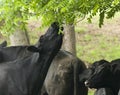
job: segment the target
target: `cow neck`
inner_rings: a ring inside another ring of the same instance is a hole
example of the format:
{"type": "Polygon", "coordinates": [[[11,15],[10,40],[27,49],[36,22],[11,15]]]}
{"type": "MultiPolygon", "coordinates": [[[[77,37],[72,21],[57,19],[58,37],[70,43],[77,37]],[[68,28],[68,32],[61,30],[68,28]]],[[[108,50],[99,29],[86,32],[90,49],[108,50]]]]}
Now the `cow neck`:
{"type": "Polygon", "coordinates": [[[28,85],[29,89],[28,87],[29,91],[27,92],[30,92],[29,95],[37,95],[38,94],[40,89],[41,89],[47,73],[49,67],[52,60],[56,53],[56,52],[55,50],[53,54],[53,50],[52,52],[43,53],[38,55],[38,54],[32,57],[32,60],[34,60],[34,58],[38,58],[34,64],[32,62],[29,68],[28,80],[27,83],[28,81],[28,85]]]}

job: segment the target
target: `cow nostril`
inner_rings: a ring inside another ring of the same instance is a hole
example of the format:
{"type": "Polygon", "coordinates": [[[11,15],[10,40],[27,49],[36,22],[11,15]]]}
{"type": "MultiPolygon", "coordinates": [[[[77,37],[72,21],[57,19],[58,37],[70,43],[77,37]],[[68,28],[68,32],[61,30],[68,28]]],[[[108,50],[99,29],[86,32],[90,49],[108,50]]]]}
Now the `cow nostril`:
{"type": "Polygon", "coordinates": [[[89,86],[89,82],[87,81],[83,82],[85,83],[85,86],[89,86]]]}

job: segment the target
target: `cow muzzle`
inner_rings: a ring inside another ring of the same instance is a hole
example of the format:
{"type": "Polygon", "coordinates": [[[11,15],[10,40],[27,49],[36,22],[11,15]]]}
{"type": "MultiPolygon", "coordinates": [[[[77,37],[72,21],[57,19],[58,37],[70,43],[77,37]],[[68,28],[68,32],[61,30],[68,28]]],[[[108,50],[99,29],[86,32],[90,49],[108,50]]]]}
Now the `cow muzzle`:
{"type": "Polygon", "coordinates": [[[90,84],[87,80],[84,82],[85,86],[89,87],[90,84]]]}

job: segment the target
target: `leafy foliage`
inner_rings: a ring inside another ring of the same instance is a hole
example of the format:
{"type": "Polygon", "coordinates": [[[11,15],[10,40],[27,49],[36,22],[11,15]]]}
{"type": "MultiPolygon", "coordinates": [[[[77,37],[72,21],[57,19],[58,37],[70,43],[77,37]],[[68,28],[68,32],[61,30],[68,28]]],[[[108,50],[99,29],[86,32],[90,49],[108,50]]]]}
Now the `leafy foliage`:
{"type": "MultiPolygon", "coordinates": [[[[53,21],[57,21],[62,24],[63,23],[68,24],[66,23],[72,24],[76,22],[77,20],[77,18],[84,17],[84,15],[88,14],[90,11],[91,10],[90,1],[86,0],[61,0],[63,1],[59,0],[48,0],[48,2],[44,3],[44,6],[42,5],[40,5],[44,7],[41,7],[40,6],[39,12],[40,10],[40,15],[42,18],[43,23],[47,24],[52,21],[53,23],[53,21]]],[[[43,1],[45,0],[40,0],[43,1]]]]}
{"type": "MultiPolygon", "coordinates": [[[[105,17],[110,18],[114,16],[116,12],[118,12],[120,9],[120,1],[118,0],[61,0],[63,1],[59,0],[46,0],[47,2],[42,5],[41,4],[42,8],[41,6],[39,10],[40,12],[40,16],[42,16],[42,19],[43,23],[48,24],[52,21],[57,21],[61,23],[61,24],[63,23],[74,24],[78,21],[77,20],[87,15],[89,15],[88,20],[90,23],[93,16],[95,16],[98,12],[99,16],[99,25],[101,28],[102,24],[103,26],[104,20],[105,17]]],[[[42,2],[45,0],[41,0],[42,2]]]]}
{"type": "Polygon", "coordinates": [[[17,29],[15,28],[20,28],[24,29],[26,23],[29,18],[34,16],[42,19],[42,23],[44,26],[48,25],[52,22],[54,21],[58,21],[61,24],[73,24],[77,23],[78,19],[82,19],[83,18],[87,15],[89,15],[88,20],[90,23],[93,16],[95,16],[98,12],[100,17],[99,20],[99,26],[103,25],[103,22],[105,17],[109,18],[114,17],[115,13],[119,11],[120,9],[120,0],[0,0],[0,21],[4,21],[4,22],[0,28],[1,29],[3,33],[7,33],[8,34],[15,31],[17,29]]]}
{"type": "Polygon", "coordinates": [[[110,18],[114,17],[115,13],[119,11],[120,11],[120,0],[96,0],[96,4],[95,2],[94,6],[92,10],[92,13],[91,13],[89,18],[87,19],[91,22],[92,17],[96,15],[96,13],[99,13],[99,26],[101,27],[103,24],[105,16],[106,18],[110,18]]]}
{"type": "Polygon", "coordinates": [[[8,34],[15,31],[15,29],[19,27],[20,28],[24,29],[25,27],[26,20],[29,18],[29,7],[27,5],[28,1],[27,3],[27,0],[3,0],[5,1],[1,1],[0,12],[0,21],[3,21],[3,23],[0,27],[1,31],[2,30],[1,32],[5,34],[7,33],[8,34]]]}

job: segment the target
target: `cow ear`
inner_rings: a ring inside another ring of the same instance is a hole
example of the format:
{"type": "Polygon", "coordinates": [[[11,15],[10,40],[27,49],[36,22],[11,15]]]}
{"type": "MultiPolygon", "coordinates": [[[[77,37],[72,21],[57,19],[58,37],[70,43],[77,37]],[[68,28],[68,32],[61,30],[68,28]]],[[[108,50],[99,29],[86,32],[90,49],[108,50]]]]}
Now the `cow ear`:
{"type": "Polygon", "coordinates": [[[26,49],[29,51],[34,52],[40,52],[40,49],[34,46],[30,46],[26,49]]]}
{"type": "Polygon", "coordinates": [[[7,41],[5,41],[1,43],[0,46],[1,47],[6,47],[7,45],[7,41]]]}

